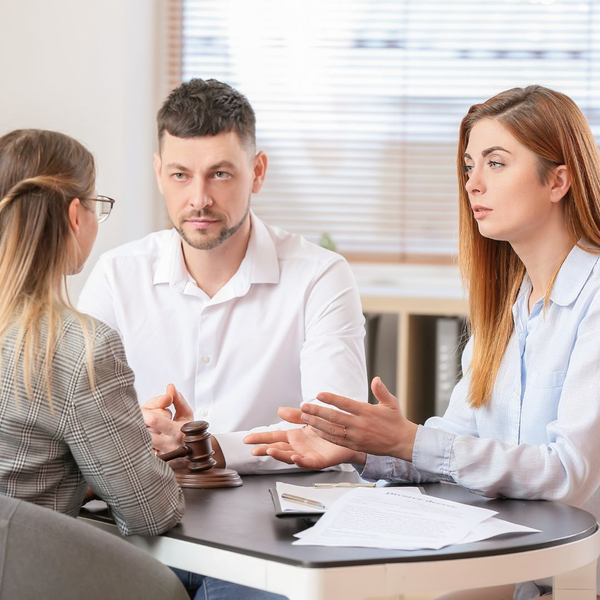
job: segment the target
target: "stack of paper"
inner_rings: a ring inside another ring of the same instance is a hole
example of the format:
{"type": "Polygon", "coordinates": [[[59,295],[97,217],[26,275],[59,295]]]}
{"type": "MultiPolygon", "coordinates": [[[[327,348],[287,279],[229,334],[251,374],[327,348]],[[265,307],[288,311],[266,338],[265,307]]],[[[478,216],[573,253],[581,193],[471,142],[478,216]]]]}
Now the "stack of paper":
{"type": "Polygon", "coordinates": [[[473,542],[505,533],[520,532],[536,532],[537,530],[492,518],[496,511],[475,507],[425,495],[406,494],[402,489],[386,488],[367,489],[357,488],[346,493],[330,506],[327,511],[313,527],[295,535],[299,539],[292,543],[299,545],[346,546],[409,550],[424,549],[438,549],[452,544],[473,542]]]}

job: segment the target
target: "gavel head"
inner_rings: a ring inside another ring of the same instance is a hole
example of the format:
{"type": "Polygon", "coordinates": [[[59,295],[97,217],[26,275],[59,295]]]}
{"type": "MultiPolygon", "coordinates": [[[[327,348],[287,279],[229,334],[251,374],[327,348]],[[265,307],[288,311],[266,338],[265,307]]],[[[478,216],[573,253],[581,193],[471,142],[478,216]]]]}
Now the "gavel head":
{"type": "Polygon", "coordinates": [[[200,471],[207,470],[215,466],[216,462],[212,457],[214,453],[210,440],[211,435],[208,431],[209,424],[205,421],[193,421],[185,424],[180,428],[184,436],[184,446],[188,448],[187,459],[189,460],[188,469],[192,471],[200,471]]]}
{"type": "Polygon", "coordinates": [[[175,473],[175,478],[181,487],[190,488],[208,488],[237,487],[242,485],[242,481],[237,472],[230,469],[213,469],[217,462],[212,458],[214,454],[210,440],[211,436],[208,432],[208,423],[204,421],[193,421],[182,426],[181,430],[184,435],[184,445],[173,451],[158,456],[166,461],[184,456],[185,467],[181,468],[171,464],[175,473]]]}
{"type": "Polygon", "coordinates": [[[184,445],[170,452],[158,455],[163,461],[169,461],[178,458],[186,458],[186,467],[191,471],[202,471],[210,469],[216,465],[216,461],[211,457],[214,453],[210,440],[211,436],[208,432],[208,428],[209,424],[205,421],[193,421],[185,424],[180,428],[184,436],[184,445]]]}

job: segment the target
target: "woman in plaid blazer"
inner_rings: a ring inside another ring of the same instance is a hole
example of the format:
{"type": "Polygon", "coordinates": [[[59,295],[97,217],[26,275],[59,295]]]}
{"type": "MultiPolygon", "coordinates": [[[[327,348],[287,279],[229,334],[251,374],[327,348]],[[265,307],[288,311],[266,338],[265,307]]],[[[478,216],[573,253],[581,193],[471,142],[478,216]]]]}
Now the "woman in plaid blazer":
{"type": "Polygon", "coordinates": [[[60,133],[38,130],[17,130],[0,137],[0,493],[77,516],[88,487],[108,504],[122,534],[154,535],[166,531],[179,522],[184,510],[183,496],[168,465],[156,457],[140,411],[133,386],[134,376],[127,363],[119,336],[105,324],[77,312],[70,303],[65,287],[66,276],[80,271],[95,241],[99,222],[107,217],[114,201],[96,194],[94,157],[78,142],[60,133]]]}

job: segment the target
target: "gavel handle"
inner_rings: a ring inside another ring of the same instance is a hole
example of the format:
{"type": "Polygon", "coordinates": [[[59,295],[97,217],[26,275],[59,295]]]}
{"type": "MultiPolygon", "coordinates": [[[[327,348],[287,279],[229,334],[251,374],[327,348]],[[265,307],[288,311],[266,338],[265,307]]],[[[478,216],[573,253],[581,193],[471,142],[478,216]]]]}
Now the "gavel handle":
{"type": "Polygon", "coordinates": [[[186,444],[172,451],[162,454],[157,454],[158,457],[166,462],[176,458],[188,456],[190,449],[186,444]]]}

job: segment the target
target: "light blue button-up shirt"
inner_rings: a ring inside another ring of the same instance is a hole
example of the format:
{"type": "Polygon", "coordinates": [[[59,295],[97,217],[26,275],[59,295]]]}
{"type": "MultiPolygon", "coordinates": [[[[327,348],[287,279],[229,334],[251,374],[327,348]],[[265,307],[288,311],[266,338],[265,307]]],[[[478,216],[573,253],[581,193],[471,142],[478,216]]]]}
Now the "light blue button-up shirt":
{"type": "Polygon", "coordinates": [[[553,500],[584,508],[600,519],[600,293],[600,256],[575,247],[563,263],[550,294],[550,302],[545,310],[541,298],[529,313],[528,304],[532,286],[526,275],[513,308],[514,328],[496,379],[489,405],[473,410],[468,401],[472,339],[467,345],[462,358],[463,378],[454,389],[445,417],[434,417],[418,428],[411,463],[389,457],[368,456],[362,476],[369,479],[385,479],[391,481],[451,481],[483,496],[553,500]]]}

